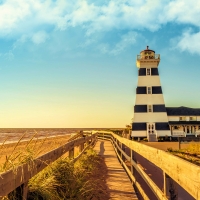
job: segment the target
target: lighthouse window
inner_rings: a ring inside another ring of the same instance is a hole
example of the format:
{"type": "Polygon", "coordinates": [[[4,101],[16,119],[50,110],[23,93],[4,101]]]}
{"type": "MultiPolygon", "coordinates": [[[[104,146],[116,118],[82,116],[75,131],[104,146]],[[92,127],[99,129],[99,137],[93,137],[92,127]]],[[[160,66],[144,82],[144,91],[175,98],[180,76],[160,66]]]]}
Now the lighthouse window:
{"type": "Polygon", "coordinates": [[[150,68],[147,68],[147,74],[146,72],[147,76],[149,76],[151,75],[151,71],[150,68]]]}
{"type": "Polygon", "coordinates": [[[152,112],[152,105],[148,105],[148,112],[152,112]]]}
{"type": "Polygon", "coordinates": [[[151,87],[148,87],[147,90],[148,94],[149,94],[153,93],[151,91],[151,87]]]}

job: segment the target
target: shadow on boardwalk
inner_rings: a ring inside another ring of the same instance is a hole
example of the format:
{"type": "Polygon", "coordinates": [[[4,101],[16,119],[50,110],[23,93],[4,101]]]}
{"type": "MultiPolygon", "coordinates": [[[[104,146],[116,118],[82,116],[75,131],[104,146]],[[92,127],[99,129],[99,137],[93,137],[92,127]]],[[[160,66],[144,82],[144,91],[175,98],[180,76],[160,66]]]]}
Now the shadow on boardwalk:
{"type": "Polygon", "coordinates": [[[95,147],[96,152],[100,155],[104,162],[100,167],[99,170],[101,172],[100,176],[103,176],[102,180],[103,180],[107,187],[105,188],[107,196],[106,198],[102,198],[102,200],[112,199],[119,200],[123,199],[130,200],[134,200],[138,199],[135,192],[133,187],[126,173],[123,168],[120,164],[118,160],[115,152],[112,145],[109,141],[98,141],[95,147]]]}

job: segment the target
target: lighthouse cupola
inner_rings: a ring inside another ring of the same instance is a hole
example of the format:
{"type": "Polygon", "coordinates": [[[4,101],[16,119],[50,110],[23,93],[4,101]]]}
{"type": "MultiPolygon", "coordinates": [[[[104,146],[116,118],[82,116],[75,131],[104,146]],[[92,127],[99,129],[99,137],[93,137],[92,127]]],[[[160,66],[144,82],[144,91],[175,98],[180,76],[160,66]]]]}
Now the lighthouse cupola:
{"type": "Polygon", "coordinates": [[[141,68],[147,65],[150,67],[157,67],[160,61],[160,56],[159,54],[155,54],[155,51],[149,49],[149,46],[146,46],[148,47],[144,50],[140,52],[140,55],[137,55],[137,59],[136,64],[138,68],[141,68]]]}

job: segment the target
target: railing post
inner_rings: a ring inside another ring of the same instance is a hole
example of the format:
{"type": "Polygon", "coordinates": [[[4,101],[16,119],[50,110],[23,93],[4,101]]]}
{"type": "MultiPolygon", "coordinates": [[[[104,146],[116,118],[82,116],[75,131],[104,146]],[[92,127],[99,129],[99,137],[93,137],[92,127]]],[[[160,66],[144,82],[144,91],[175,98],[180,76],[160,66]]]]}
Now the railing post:
{"type": "MultiPolygon", "coordinates": [[[[120,152],[120,156],[123,162],[122,154],[122,150],[121,152],[122,148],[122,143],[120,141],[120,148],[121,148],[120,152]]],[[[122,162],[121,163],[122,165],[122,162]]]]}
{"type": "Polygon", "coordinates": [[[133,160],[133,151],[134,150],[130,149],[130,158],[131,170],[131,174],[133,174],[133,166],[131,161],[133,160]]]}
{"type": "Polygon", "coordinates": [[[163,170],[163,178],[164,182],[163,185],[164,183],[163,188],[163,192],[166,197],[169,197],[169,177],[163,170]]]}
{"type": "Polygon", "coordinates": [[[22,185],[23,189],[23,200],[27,199],[28,189],[28,182],[26,182],[22,185]]]}
{"type": "Polygon", "coordinates": [[[69,158],[72,159],[74,158],[74,148],[70,150],[69,153],[69,158]]]}

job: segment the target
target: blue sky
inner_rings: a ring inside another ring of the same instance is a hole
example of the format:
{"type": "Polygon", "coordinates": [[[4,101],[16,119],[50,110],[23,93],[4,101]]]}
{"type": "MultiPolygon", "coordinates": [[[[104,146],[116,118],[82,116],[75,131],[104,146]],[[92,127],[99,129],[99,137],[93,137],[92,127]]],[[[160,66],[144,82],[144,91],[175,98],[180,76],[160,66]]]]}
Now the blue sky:
{"type": "Polygon", "coordinates": [[[159,67],[160,77],[166,106],[177,106],[200,107],[200,13],[200,2],[192,0],[111,0],[76,0],[72,1],[34,0],[0,0],[0,119],[0,128],[7,128],[45,128],[96,127],[123,127],[132,121],[135,98],[135,90],[137,83],[136,55],[148,45],[162,57],[159,67]]]}

